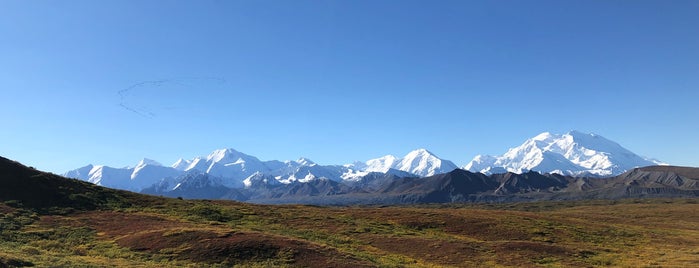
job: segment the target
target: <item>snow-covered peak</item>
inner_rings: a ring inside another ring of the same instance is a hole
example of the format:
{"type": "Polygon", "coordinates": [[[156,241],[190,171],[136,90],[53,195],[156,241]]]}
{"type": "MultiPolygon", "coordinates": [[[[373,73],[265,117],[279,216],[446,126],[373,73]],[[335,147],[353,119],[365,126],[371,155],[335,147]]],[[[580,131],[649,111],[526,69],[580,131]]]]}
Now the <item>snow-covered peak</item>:
{"type": "Polygon", "coordinates": [[[315,163],[309,159],[302,157],[295,161],[295,162],[299,164],[300,165],[305,166],[309,166],[316,165],[316,163],[315,163]]]}
{"type": "Polygon", "coordinates": [[[458,168],[457,166],[450,161],[441,159],[432,153],[425,149],[417,149],[409,153],[393,168],[421,176],[429,176],[437,174],[449,172],[458,168]]]}
{"type": "Polygon", "coordinates": [[[370,172],[386,172],[397,164],[399,159],[392,155],[387,155],[382,157],[374,159],[368,160],[365,164],[363,170],[370,172]]]}
{"type": "Polygon", "coordinates": [[[365,172],[378,172],[385,173],[392,169],[403,171],[420,176],[429,176],[441,173],[449,172],[458,167],[450,161],[441,159],[426,149],[417,149],[408,153],[402,158],[398,158],[392,155],[388,155],[375,159],[368,160],[364,165],[355,164],[351,165],[348,165],[365,172]]]}
{"type": "Polygon", "coordinates": [[[632,153],[617,143],[596,134],[577,131],[571,131],[565,134],[554,134],[545,132],[525,141],[522,145],[510,149],[501,156],[477,156],[463,168],[473,172],[491,173],[495,170],[520,173],[532,170],[542,172],[554,172],[569,175],[591,174],[603,176],[607,176],[620,174],[627,170],[635,167],[652,165],[656,163],[632,153]]]}
{"type": "Polygon", "coordinates": [[[237,156],[241,154],[241,153],[231,148],[227,148],[223,149],[219,149],[214,151],[210,154],[207,156],[206,160],[214,162],[229,161],[233,158],[239,158],[235,156],[237,156]]]}
{"type": "Polygon", "coordinates": [[[477,155],[463,168],[466,170],[476,170],[480,171],[486,169],[494,164],[497,160],[497,158],[493,156],[487,155],[477,155]]]}
{"type": "Polygon", "coordinates": [[[144,159],[140,160],[136,166],[136,168],[142,167],[148,165],[158,166],[162,166],[162,164],[154,160],[146,158],[142,158],[144,159]]]}
{"type": "Polygon", "coordinates": [[[539,141],[544,141],[552,138],[554,136],[549,132],[544,132],[532,138],[532,140],[539,141]]]}
{"type": "Polygon", "coordinates": [[[182,171],[186,170],[189,165],[190,165],[192,161],[190,160],[186,160],[182,158],[179,158],[175,163],[170,166],[173,168],[182,171]]]}
{"type": "Polygon", "coordinates": [[[67,172],[63,174],[64,177],[80,179],[81,180],[87,180],[89,179],[89,175],[91,171],[94,167],[94,165],[90,164],[89,165],[73,170],[67,172]]]}
{"type": "Polygon", "coordinates": [[[571,140],[575,143],[580,145],[586,148],[598,151],[607,152],[620,152],[634,154],[629,151],[617,143],[613,141],[607,139],[599,135],[592,133],[584,133],[577,131],[573,130],[564,135],[563,134],[563,138],[567,138],[571,140]]]}
{"type": "Polygon", "coordinates": [[[426,149],[422,148],[411,151],[403,158],[409,158],[428,157],[436,157],[435,155],[426,149]]]}
{"type": "Polygon", "coordinates": [[[419,148],[414,150],[407,154],[432,154],[431,152],[424,148],[419,148]]]}

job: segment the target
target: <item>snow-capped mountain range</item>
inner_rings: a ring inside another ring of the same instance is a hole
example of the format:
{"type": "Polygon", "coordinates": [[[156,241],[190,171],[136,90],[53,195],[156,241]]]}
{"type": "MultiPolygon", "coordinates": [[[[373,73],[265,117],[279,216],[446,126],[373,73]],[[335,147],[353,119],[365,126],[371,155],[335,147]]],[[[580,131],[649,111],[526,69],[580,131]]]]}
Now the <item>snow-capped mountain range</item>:
{"type": "Polygon", "coordinates": [[[224,187],[237,188],[249,187],[256,180],[271,184],[287,184],[295,182],[306,182],[318,179],[327,179],[335,181],[350,181],[359,179],[372,172],[388,173],[403,176],[428,176],[448,172],[458,168],[454,163],[441,159],[425,149],[419,149],[411,152],[401,159],[391,155],[376,159],[344,165],[319,165],[304,157],[294,161],[263,161],[253,156],[245,154],[229,148],[216,150],[207,156],[194,158],[190,160],[180,159],[168,167],[149,159],[143,159],[135,167],[119,168],[114,168],[102,165],[90,165],[65,173],[64,176],[83,180],[107,187],[136,191],[155,185],[171,185],[173,189],[180,185],[178,181],[188,177],[191,181],[192,174],[206,174],[217,179],[224,187]]]}
{"type": "MultiPolygon", "coordinates": [[[[243,188],[262,183],[266,185],[300,183],[323,179],[341,182],[357,181],[370,174],[382,173],[405,177],[409,176],[425,177],[449,172],[458,168],[453,162],[442,159],[425,149],[417,149],[400,158],[390,155],[366,161],[342,165],[319,165],[308,159],[303,158],[293,161],[263,161],[253,156],[230,149],[219,149],[206,156],[198,157],[189,160],[179,159],[170,166],[165,166],[153,160],[143,159],[133,167],[121,168],[114,168],[102,165],[90,165],[67,172],[63,175],[108,187],[136,191],[151,187],[176,189],[185,183],[192,184],[194,178],[203,178],[196,174],[206,174],[206,185],[216,184],[230,188],[243,188]]],[[[520,173],[531,170],[548,173],[557,173],[565,175],[591,175],[606,176],[617,175],[635,167],[662,164],[636,155],[617,144],[598,135],[572,131],[562,135],[545,132],[508,151],[503,156],[477,156],[462,169],[488,174],[509,172],[520,173]]]]}
{"type": "Polygon", "coordinates": [[[617,143],[596,134],[571,131],[563,135],[545,132],[525,141],[522,145],[510,149],[504,154],[500,156],[479,155],[462,168],[474,172],[487,174],[511,172],[516,173],[523,173],[531,170],[546,173],[556,173],[564,175],[581,176],[585,175],[606,176],[611,176],[619,174],[636,167],[666,164],[659,161],[646,158],[637,155],[624,148],[617,143]]]}

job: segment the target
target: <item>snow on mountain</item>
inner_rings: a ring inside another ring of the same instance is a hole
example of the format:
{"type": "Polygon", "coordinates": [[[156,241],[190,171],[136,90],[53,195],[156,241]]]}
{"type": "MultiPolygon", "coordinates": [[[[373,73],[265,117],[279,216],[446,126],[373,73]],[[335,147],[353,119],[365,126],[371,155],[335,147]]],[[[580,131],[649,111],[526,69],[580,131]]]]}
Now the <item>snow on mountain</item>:
{"type": "Polygon", "coordinates": [[[362,171],[371,172],[378,172],[385,173],[390,169],[396,167],[400,160],[396,157],[392,155],[387,155],[382,157],[374,159],[369,160],[366,162],[362,171]]]}
{"type": "Polygon", "coordinates": [[[340,166],[323,166],[314,164],[312,165],[302,165],[300,166],[290,174],[286,174],[277,177],[280,182],[286,184],[294,182],[308,182],[317,179],[326,179],[334,181],[341,181],[344,174],[347,170],[347,168],[340,166]]]}
{"type": "MultiPolygon", "coordinates": [[[[99,165],[89,165],[67,172],[63,176],[76,178],[107,187],[136,191],[147,189],[156,193],[163,191],[195,191],[197,196],[206,189],[214,189],[219,192],[225,189],[311,182],[317,180],[338,182],[361,183],[370,175],[381,177],[375,174],[395,175],[392,177],[425,177],[452,171],[458,167],[450,161],[441,159],[426,149],[418,149],[410,152],[401,158],[389,155],[367,161],[343,165],[320,165],[306,158],[290,161],[262,161],[256,157],[239,152],[233,149],[218,149],[208,155],[187,159],[180,158],[170,166],[164,166],[154,160],[142,159],[134,167],[116,168],[99,165]]],[[[607,176],[619,174],[635,167],[662,164],[661,162],[640,157],[617,144],[598,135],[572,131],[562,135],[545,132],[525,141],[522,145],[510,149],[501,156],[478,155],[463,168],[470,171],[490,174],[510,172],[522,173],[532,170],[536,171],[569,175],[590,175],[607,176]]]]}
{"type": "Polygon", "coordinates": [[[639,156],[622,147],[617,143],[595,134],[576,131],[571,131],[563,135],[545,132],[525,141],[522,145],[510,149],[501,156],[478,155],[463,168],[473,172],[481,172],[487,174],[508,172],[522,173],[530,170],[549,173],[557,173],[567,175],[584,175],[589,174],[601,176],[608,176],[617,175],[635,167],[662,164],[639,156]]]}
{"type": "Polygon", "coordinates": [[[233,149],[221,149],[213,152],[204,159],[200,158],[195,159],[192,164],[184,171],[190,171],[195,170],[218,177],[225,178],[223,182],[225,186],[237,188],[242,187],[244,179],[257,172],[267,172],[269,171],[265,164],[257,158],[237,151],[233,149]]]}
{"type": "Polygon", "coordinates": [[[181,172],[171,167],[165,167],[156,161],[144,158],[134,167],[116,168],[100,165],[96,166],[90,165],[64,173],[64,177],[76,178],[106,187],[137,191],[150,186],[165,178],[178,176],[181,172]]]}
{"type": "Polygon", "coordinates": [[[190,174],[207,174],[220,179],[220,183],[225,187],[236,188],[248,187],[262,183],[268,184],[306,182],[318,179],[325,179],[333,181],[356,181],[372,172],[425,176],[448,172],[458,168],[452,162],[441,159],[424,149],[414,150],[401,159],[390,155],[368,161],[364,163],[358,162],[346,165],[319,165],[304,157],[294,161],[262,161],[253,156],[242,153],[232,149],[218,149],[206,156],[199,157],[189,160],[179,159],[170,166],[164,166],[156,161],[143,158],[135,167],[117,168],[90,165],[65,173],[66,177],[72,177],[92,182],[104,186],[135,191],[139,191],[157,184],[163,188],[167,185],[174,187],[182,178],[187,178],[190,185],[196,185],[191,181],[201,178],[209,178],[190,174]],[[275,181],[269,180],[270,176],[275,181]]]}
{"type": "Polygon", "coordinates": [[[131,186],[131,175],[134,169],[130,168],[113,168],[106,166],[101,165],[99,166],[93,166],[85,180],[92,183],[103,186],[113,188],[123,189],[130,190],[141,190],[131,186]]]}
{"type": "Polygon", "coordinates": [[[136,166],[137,168],[139,167],[143,167],[148,165],[161,166],[163,165],[154,160],[146,158],[142,158],[144,159],[140,160],[136,166]]]}
{"type": "Polygon", "coordinates": [[[131,187],[138,190],[151,186],[159,181],[164,178],[175,177],[180,175],[181,171],[178,170],[171,167],[166,167],[157,162],[153,160],[143,158],[145,159],[141,160],[131,173],[129,178],[131,187]]]}
{"type": "Polygon", "coordinates": [[[409,153],[393,168],[404,171],[424,177],[444,173],[446,173],[458,168],[453,162],[447,160],[443,160],[425,149],[419,149],[409,153]]]}
{"type": "Polygon", "coordinates": [[[249,188],[258,185],[275,185],[282,184],[273,176],[269,175],[265,175],[265,174],[261,172],[257,172],[242,181],[245,186],[245,188],[249,188]]]}
{"type": "Polygon", "coordinates": [[[177,160],[171,167],[177,170],[184,171],[192,164],[192,160],[186,160],[182,158],[181,158],[177,160]]]}
{"type": "Polygon", "coordinates": [[[89,178],[90,171],[94,168],[94,165],[90,164],[89,165],[73,170],[67,172],[62,175],[65,177],[72,178],[76,178],[78,179],[87,181],[89,178]]]}
{"type": "Polygon", "coordinates": [[[458,168],[453,162],[441,159],[432,153],[425,149],[418,149],[408,153],[407,155],[402,158],[398,158],[394,156],[390,155],[375,159],[369,160],[365,163],[365,168],[359,170],[366,172],[377,172],[386,173],[391,169],[403,171],[423,177],[430,176],[437,174],[446,173],[458,168]]]}
{"type": "Polygon", "coordinates": [[[189,185],[196,185],[192,181],[202,178],[210,178],[205,176],[195,176],[191,174],[206,174],[220,179],[220,183],[224,186],[234,188],[241,188],[253,182],[256,174],[264,176],[263,182],[270,184],[280,183],[306,182],[322,178],[341,182],[343,174],[347,172],[348,168],[341,166],[321,166],[304,157],[294,161],[262,161],[255,157],[237,151],[233,149],[219,149],[204,157],[197,157],[191,160],[180,159],[167,168],[154,160],[146,159],[140,160],[135,167],[117,168],[90,165],[64,173],[65,176],[92,182],[96,184],[108,187],[135,191],[139,191],[157,184],[165,185],[181,183],[177,181],[187,178],[189,185]],[[266,180],[270,176],[276,178],[274,182],[266,180]]]}

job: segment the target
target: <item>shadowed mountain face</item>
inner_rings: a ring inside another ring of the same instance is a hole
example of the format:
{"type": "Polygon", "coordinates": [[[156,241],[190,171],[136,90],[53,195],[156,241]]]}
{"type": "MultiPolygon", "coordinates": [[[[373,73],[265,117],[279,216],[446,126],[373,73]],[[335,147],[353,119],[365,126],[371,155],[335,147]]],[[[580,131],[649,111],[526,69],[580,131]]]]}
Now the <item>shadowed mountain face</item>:
{"type": "Polygon", "coordinates": [[[683,177],[696,179],[699,178],[699,168],[688,167],[668,166],[650,166],[637,169],[643,172],[652,172],[669,173],[673,173],[683,177]]]}
{"type": "Polygon", "coordinates": [[[550,200],[609,199],[645,197],[690,197],[699,196],[699,179],[697,168],[660,166],[634,169],[618,176],[609,178],[586,178],[529,172],[521,174],[510,173],[487,175],[456,169],[450,172],[423,178],[413,177],[398,177],[394,175],[372,173],[358,180],[347,182],[340,182],[328,180],[317,180],[287,184],[254,183],[244,189],[230,189],[226,191],[219,184],[217,190],[203,196],[201,189],[190,186],[203,185],[212,186],[206,183],[194,183],[180,186],[175,192],[148,192],[173,197],[193,197],[215,199],[228,199],[256,203],[282,204],[291,203],[329,205],[370,204],[404,204],[427,203],[476,202],[508,202],[550,200]]]}
{"type": "Polygon", "coordinates": [[[133,201],[147,203],[156,198],[126,191],[110,189],[79,180],[66,178],[49,173],[39,171],[8,159],[0,157],[0,201],[12,200],[20,203],[21,206],[36,209],[40,211],[46,211],[60,207],[69,207],[73,209],[96,209],[110,207],[128,207],[133,205],[133,201]]]}
{"type": "Polygon", "coordinates": [[[569,181],[566,177],[555,174],[542,174],[535,172],[530,172],[522,174],[509,173],[492,175],[491,177],[500,183],[499,187],[493,192],[496,194],[513,194],[530,192],[553,191],[559,190],[564,188],[568,185],[569,181]]]}
{"type": "Polygon", "coordinates": [[[699,169],[697,168],[666,166],[651,166],[632,170],[613,178],[608,179],[612,189],[624,189],[629,196],[660,196],[664,197],[685,196],[699,196],[699,169]]]}

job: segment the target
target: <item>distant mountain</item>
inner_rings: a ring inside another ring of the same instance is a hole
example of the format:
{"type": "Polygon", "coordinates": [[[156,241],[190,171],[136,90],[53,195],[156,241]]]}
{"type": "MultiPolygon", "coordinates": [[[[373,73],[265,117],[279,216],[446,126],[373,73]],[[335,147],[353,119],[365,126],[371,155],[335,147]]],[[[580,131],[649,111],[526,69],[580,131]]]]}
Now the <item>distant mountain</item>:
{"type": "MultiPolygon", "coordinates": [[[[373,189],[379,185],[369,178],[387,177],[406,178],[427,177],[447,173],[459,169],[454,163],[440,158],[426,149],[414,150],[402,157],[388,155],[363,162],[341,165],[320,165],[306,158],[291,161],[261,160],[256,157],[229,148],[216,150],[206,156],[178,160],[170,166],[164,166],[154,160],[143,159],[133,167],[117,168],[101,165],[89,165],[67,172],[64,176],[83,180],[107,187],[164,195],[171,191],[181,197],[205,196],[204,188],[214,191],[210,196],[218,196],[224,189],[266,188],[325,180],[358,187],[364,185],[373,189]]],[[[614,142],[597,135],[572,131],[562,135],[545,132],[508,151],[501,156],[478,155],[463,168],[468,171],[487,175],[511,173],[524,174],[532,171],[573,176],[608,177],[620,174],[636,167],[657,165],[662,163],[636,155],[614,142]]],[[[525,179],[510,183],[517,185],[527,183],[533,187],[540,183],[525,179]]],[[[250,198],[239,191],[228,194],[237,198],[250,198]]],[[[512,190],[505,186],[501,192],[512,190]]]]}
{"type": "MultiPolygon", "coordinates": [[[[97,166],[90,165],[67,172],[63,175],[67,177],[76,178],[107,187],[129,190],[139,192],[145,189],[149,192],[155,191],[159,193],[175,189],[163,188],[165,183],[176,185],[186,179],[189,184],[193,180],[201,180],[210,178],[206,176],[193,176],[197,174],[206,174],[216,178],[221,186],[228,188],[242,188],[249,187],[254,184],[264,183],[270,185],[308,182],[320,179],[325,179],[338,182],[347,181],[356,181],[373,172],[377,172],[405,177],[420,176],[428,176],[448,172],[458,167],[450,161],[441,159],[425,149],[414,150],[402,158],[391,156],[345,165],[319,165],[304,157],[294,161],[262,161],[255,157],[229,148],[216,150],[207,156],[197,157],[191,160],[179,159],[168,168],[153,160],[143,159],[135,167],[115,168],[101,165],[97,166]]],[[[194,186],[205,184],[195,182],[194,186]]]]}
{"type": "Polygon", "coordinates": [[[574,176],[614,176],[636,167],[640,167],[664,164],[658,161],[652,160],[636,155],[618,144],[599,135],[584,133],[576,131],[572,131],[562,135],[545,132],[525,141],[522,145],[508,150],[505,154],[498,156],[478,155],[463,168],[468,171],[490,174],[510,172],[519,173],[525,173],[531,170],[546,173],[555,173],[574,176]]]}
{"type": "Polygon", "coordinates": [[[229,193],[232,189],[223,185],[221,178],[206,173],[190,172],[175,178],[166,178],[155,184],[140,191],[142,193],[154,195],[160,195],[172,197],[181,197],[191,199],[205,199],[213,197],[222,197],[229,193]]]}
{"type": "Polygon", "coordinates": [[[367,162],[353,165],[366,172],[377,172],[386,173],[388,170],[393,169],[402,171],[419,176],[431,176],[437,174],[446,173],[458,168],[453,162],[439,158],[436,155],[425,149],[418,149],[408,153],[407,155],[402,158],[398,158],[392,155],[387,155],[380,158],[369,160],[367,162]]]}
{"type": "Polygon", "coordinates": [[[170,167],[165,167],[155,161],[147,159],[143,159],[137,163],[135,167],[116,168],[100,165],[98,166],[90,165],[68,172],[62,175],[70,178],[75,178],[90,182],[99,185],[112,188],[128,190],[137,192],[146,187],[150,186],[159,181],[165,178],[173,178],[183,173],[170,167]]]}

